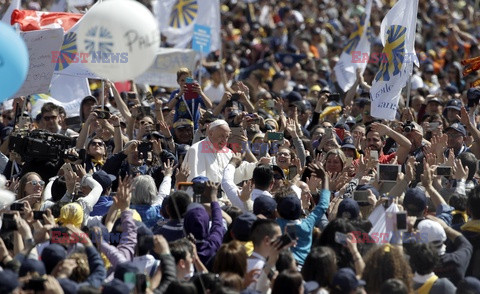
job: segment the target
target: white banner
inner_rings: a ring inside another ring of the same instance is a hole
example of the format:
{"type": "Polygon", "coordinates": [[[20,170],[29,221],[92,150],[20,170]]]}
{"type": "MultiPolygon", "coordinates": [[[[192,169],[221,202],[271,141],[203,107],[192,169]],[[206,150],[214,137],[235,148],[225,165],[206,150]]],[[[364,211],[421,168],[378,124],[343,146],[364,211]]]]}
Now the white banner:
{"type": "Polygon", "coordinates": [[[23,85],[13,97],[25,96],[38,93],[43,93],[48,92],[54,69],[55,63],[52,59],[52,52],[60,50],[63,39],[63,31],[62,27],[57,29],[41,30],[37,31],[21,32],[20,34],[25,41],[29,54],[29,62],[30,60],[28,75],[23,85]]]}
{"type": "MultiPolygon", "coordinates": [[[[85,78],[54,74],[50,86],[50,96],[59,101],[63,103],[67,103],[78,99],[82,99],[87,96],[92,94],[89,87],[88,79],[85,78]]],[[[77,116],[79,113],[79,108],[77,111],[77,116]]]]}
{"type": "Polygon", "coordinates": [[[196,52],[190,49],[179,49],[159,48],[155,62],[146,72],[139,77],[135,79],[136,83],[167,87],[178,87],[177,78],[176,74],[179,68],[184,67],[191,69],[193,69],[195,65],[196,52]]]}
{"type": "Polygon", "coordinates": [[[371,107],[371,115],[377,118],[389,120],[394,120],[396,115],[400,94],[412,72],[414,62],[418,67],[418,59],[415,53],[414,47],[418,5],[418,0],[399,0],[386,15],[382,22],[380,35],[384,48],[382,54],[382,58],[385,56],[389,61],[380,63],[380,68],[375,77],[370,92],[372,102],[371,107]]]}
{"type": "Polygon", "coordinates": [[[43,105],[48,102],[52,102],[56,105],[61,106],[66,110],[67,117],[73,117],[79,115],[80,106],[83,99],[83,97],[78,99],[73,100],[69,102],[62,102],[57,100],[46,94],[40,94],[36,95],[33,95],[32,108],[31,114],[34,117],[39,114],[43,105]]]}
{"type": "Polygon", "coordinates": [[[220,35],[220,4],[219,0],[158,0],[153,2],[154,9],[154,13],[158,20],[160,29],[162,35],[167,37],[167,42],[175,46],[175,48],[185,48],[189,47],[193,34],[193,29],[195,24],[206,26],[211,28],[211,44],[210,51],[214,51],[221,48],[220,35]]]}
{"type": "Polygon", "coordinates": [[[339,85],[345,93],[354,85],[356,79],[356,70],[361,69],[362,74],[370,60],[370,47],[371,45],[367,33],[370,23],[370,19],[372,3],[372,0],[368,0],[365,11],[360,20],[355,31],[350,35],[347,43],[337,63],[334,68],[336,78],[339,85]]]}

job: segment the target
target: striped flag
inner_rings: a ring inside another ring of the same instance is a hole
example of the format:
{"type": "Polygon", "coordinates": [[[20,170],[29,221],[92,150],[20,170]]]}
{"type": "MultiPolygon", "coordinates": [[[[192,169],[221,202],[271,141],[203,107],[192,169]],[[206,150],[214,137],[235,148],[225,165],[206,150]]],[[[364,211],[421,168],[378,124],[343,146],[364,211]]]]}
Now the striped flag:
{"type": "Polygon", "coordinates": [[[405,85],[412,73],[414,64],[418,65],[418,59],[415,53],[414,47],[418,5],[418,0],[399,0],[386,15],[382,22],[380,36],[384,47],[382,55],[388,58],[388,62],[382,62],[373,82],[370,92],[372,102],[371,107],[371,115],[377,118],[389,120],[394,120],[396,115],[401,91],[405,85]]]}
{"type": "Polygon", "coordinates": [[[157,0],[155,4],[154,12],[159,22],[161,34],[167,38],[167,42],[177,48],[185,48],[189,47],[193,34],[195,24],[209,27],[211,34],[211,44],[210,51],[214,51],[221,48],[220,35],[220,4],[219,0],[157,0]]]}
{"type": "Polygon", "coordinates": [[[366,67],[370,54],[370,41],[367,33],[370,26],[370,17],[372,4],[372,0],[368,0],[365,11],[357,25],[356,30],[351,34],[337,63],[334,68],[336,78],[339,85],[345,93],[347,91],[354,85],[356,78],[356,70],[361,69],[362,74],[366,67]],[[364,58],[365,55],[368,58],[364,58]]]}

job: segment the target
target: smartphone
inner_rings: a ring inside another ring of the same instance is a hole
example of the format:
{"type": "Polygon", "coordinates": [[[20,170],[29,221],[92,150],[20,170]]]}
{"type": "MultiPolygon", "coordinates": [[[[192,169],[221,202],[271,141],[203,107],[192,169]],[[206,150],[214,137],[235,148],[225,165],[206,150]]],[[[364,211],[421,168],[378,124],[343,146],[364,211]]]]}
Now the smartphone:
{"type": "Polygon", "coordinates": [[[101,110],[96,110],[94,111],[97,115],[97,118],[100,119],[110,119],[111,117],[111,115],[109,111],[101,110]]]}
{"type": "Polygon", "coordinates": [[[349,157],[346,158],[345,167],[349,167],[351,166],[353,162],[353,158],[349,157]]]}
{"type": "Polygon", "coordinates": [[[136,274],[132,272],[126,272],[128,273],[124,273],[123,281],[127,284],[136,285],[136,274]]]}
{"type": "Polygon", "coordinates": [[[18,230],[17,224],[15,220],[13,219],[8,219],[4,218],[2,222],[2,229],[0,230],[7,232],[14,231],[18,230]]]}
{"type": "Polygon", "coordinates": [[[36,292],[34,293],[40,292],[45,290],[44,284],[45,284],[46,279],[37,277],[33,278],[32,278],[23,286],[23,290],[32,290],[36,292]]]}
{"type": "Polygon", "coordinates": [[[33,211],[34,215],[34,220],[41,220],[42,222],[43,218],[43,215],[46,215],[46,211],[33,211]]]}
{"type": "Polygon", "coordinates": [[[138,146],[138,151],[140,156],[145,159],[147,156],[148,152],[152,151],[153,145],[153,143],[151,142],[141,142],[138,146]]]}
{"type": "Polygon", "coordinates": [[[272,109],[275,108],[275,101],[271,99],[267,99],[265,104],[266,106],[264,107],[272,109]]]}
{"type": "Polygon", "coordinates": [[[397,212],[396,215],[396,224],[397,230],[402,231],[408,230],[407,229],[407,214],[404,210],[403,212],[397,212]]]}
{"type": "Polygon", "coordinates": [[[438,166],[436,170],[436,174],[439,176],[447,176],[445,177],[451,176],[452,168],[448,166],[438,166]]]}
{"type": "Polygon", "coordinates": [[[137,96],[135,92],[131,92],[127,93],[127,98],[130,100],[134,100],[138,97],[137,96]]]}
{"type": "Polygon", "coordinates": [[[267,133],[267,139],[270,141],[280,141],[284,139],[284,133],[280,132],[271,132],[267,133]]]}
{"type": "Polygon", "coordinates": [[[63,169],[67,172],[73,172],[72,165],[69,163],[65,163],[63,167],[63,169]]]}
{"type": "Polygon", "coordinates": [[[296,240],[297,238],[296,230],[296,226],[294,225],[287,225],[286,228],[286,234],[288,234],[288,235],[292,240],[296,240]]]}
{"type": "Polygon", "coordinates": [[[184,99],[187,100],[191,100],[195,99],[198,95],[193,91],[193,87],[194,81],[192,77],[187,77],[185,81],[187,89],[186,90],[184,94],[184,99]]]}
{"type": "Polygon", "coordinates": [[[234,101],[238,101],[240,98],[240,94],[236,93],[233,93],[231,97],[231,100],[234,101]]]}
{"type": "Polygon", "coordinates": [[[356,202],[363,203],[368,203],[369,191],[367,190],[355,190],[353,193],[353,198],[356,202]]]}
{"type": "Polygon", "coordinates": [[[371,159],[378,160],[378,151],[375,150],[371,150],[370,153],[370,157],[371,159]]]}
{"type": "Polygon", "coordinates": [[[293,180],[298,173],[297,168],[296,166],[290,166],[288,170],[289,170],[288,176],[288,180],[293,180]]]}
{"type": "Polygon", "coordinates": [[[333,93],[328,96],[328,101],[339,101],[340,95],[339,93],[333,93]]]}
{"type": "Polygon", "coordinates": [[[347,235],[343,233],[339,232],[335,232],[335,242],[342,245],[346,245],[347,243],[346,244],[347,239],[347,235]]]}
{"type": "Polygon", "coordinates": [[[345,135],[345,129],[338,128],[334,128],[334,129],[336,133],[340,138],[343,142],[345,135]]]}
{"type": "Polygon", "coordinates": [[[52,233],[52,235],[56,235],[63,236],[64,234],[68,234],[68,228],[64,227],[56,227],[51,229],[52,233]],[[56,234],[53,233],[56,232],[60,232],[56,234]]]}
{"type": "MultiPolygon", "coordinates": [[[[280,247],[283,247],[289,244],[293,241],[288,234],[285,234],[280,237],[281,245],[280,247]]],[[[272,243],[274,242],[276,241],[272,241],[272,243]]]]}
{"type": "Polygon", "coordinates": [[[397,179],[398,174],[401,170],[401,166],[399,165],[383,164],[379,164],[378,167],[378,177],[379,181],[396,181],[397,179]]]}
{"type": "Polygon", "coordinates": [[[144,274],[136,274],[136,278],[135,285],[136,293],[146,293],[147,283],[146,275],[144,274]]]}
{"type": "Polygon", "coordinates": [[[12,203],[10,207],[10,210],[13,211],[23,211],[24,207],[24,203],[20,203],[16,202],[18,203],[12,203]]]}
{"type": "Polygon", "coordinates": [[[333,135],[333,129],[331,128],[326,128],[325,130],[325,134],[326,138],[331,138],[333,135]]]}

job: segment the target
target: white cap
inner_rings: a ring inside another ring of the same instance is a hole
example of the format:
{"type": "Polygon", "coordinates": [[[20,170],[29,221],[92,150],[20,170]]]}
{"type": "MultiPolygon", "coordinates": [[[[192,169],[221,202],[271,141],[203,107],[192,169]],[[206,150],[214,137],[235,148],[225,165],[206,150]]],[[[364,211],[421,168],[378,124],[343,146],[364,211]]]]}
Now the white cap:
{"type": "Polygon", "coordinates": [[[214,128],[220,126],[228,126],[228,123],[224,120],[218,119],[209,124],[209,130],[213,129],[214,128]]]}
{"type": "Polygon", "coordinates": [[[434,242],[438,247],[438,253],[442,256],[445,252],[445,245],[442,243],[445,242],[447,238],[445,231],[441,225],[436,222],[426,219],[428,220],[423,220],[419,222],[418,227],[420,234],[421,239],[429,243],[434,242]]]}

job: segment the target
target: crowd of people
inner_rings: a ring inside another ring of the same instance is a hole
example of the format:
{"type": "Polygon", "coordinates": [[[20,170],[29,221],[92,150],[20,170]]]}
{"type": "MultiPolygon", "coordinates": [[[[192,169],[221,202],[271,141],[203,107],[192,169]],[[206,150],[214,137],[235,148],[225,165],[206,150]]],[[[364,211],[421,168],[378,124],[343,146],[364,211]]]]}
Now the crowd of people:
{"type": "MultiPolygon", "coordinates": [[[[419,1],[417,30],[415,48],[420,61],[411,78],[411,86],[403,90],[395,121],[382,121],[370,115],[370,87],[381,62],[370,62],[349,90],[343,93],[332,71],[351,33],[356,31],[367,1],[293,0],[221,1],[222,50],[209,54],[195,69],[177,68],[178,89],[132,84],[123,93],[110,81],[89,80],[93,93],[82,100],[77,120],[69,118],[61,106],[45,102],[39,114],[31,112],[33,100],[22,96],[3,104],[0,129],[0,170],[5,178],[1,191],[0,293],[158,293],[480,293],[480,188],[478,184],[480,149],[480,87],[471,86],[480,76],[476,71],[464,77],[461,61],[480,55],[480,9],[478,1],[419,1]]],[[[383,48],[379,37],[382,18],[396,1],[374,0],[368,32],[372,53],[381,53],[383,48]]],[[[26,1],[25,8],[47,11],[51,1],[26,1]]],[[[162,46],[169,47],[168,40],[162,38],[162,46]]]]}

